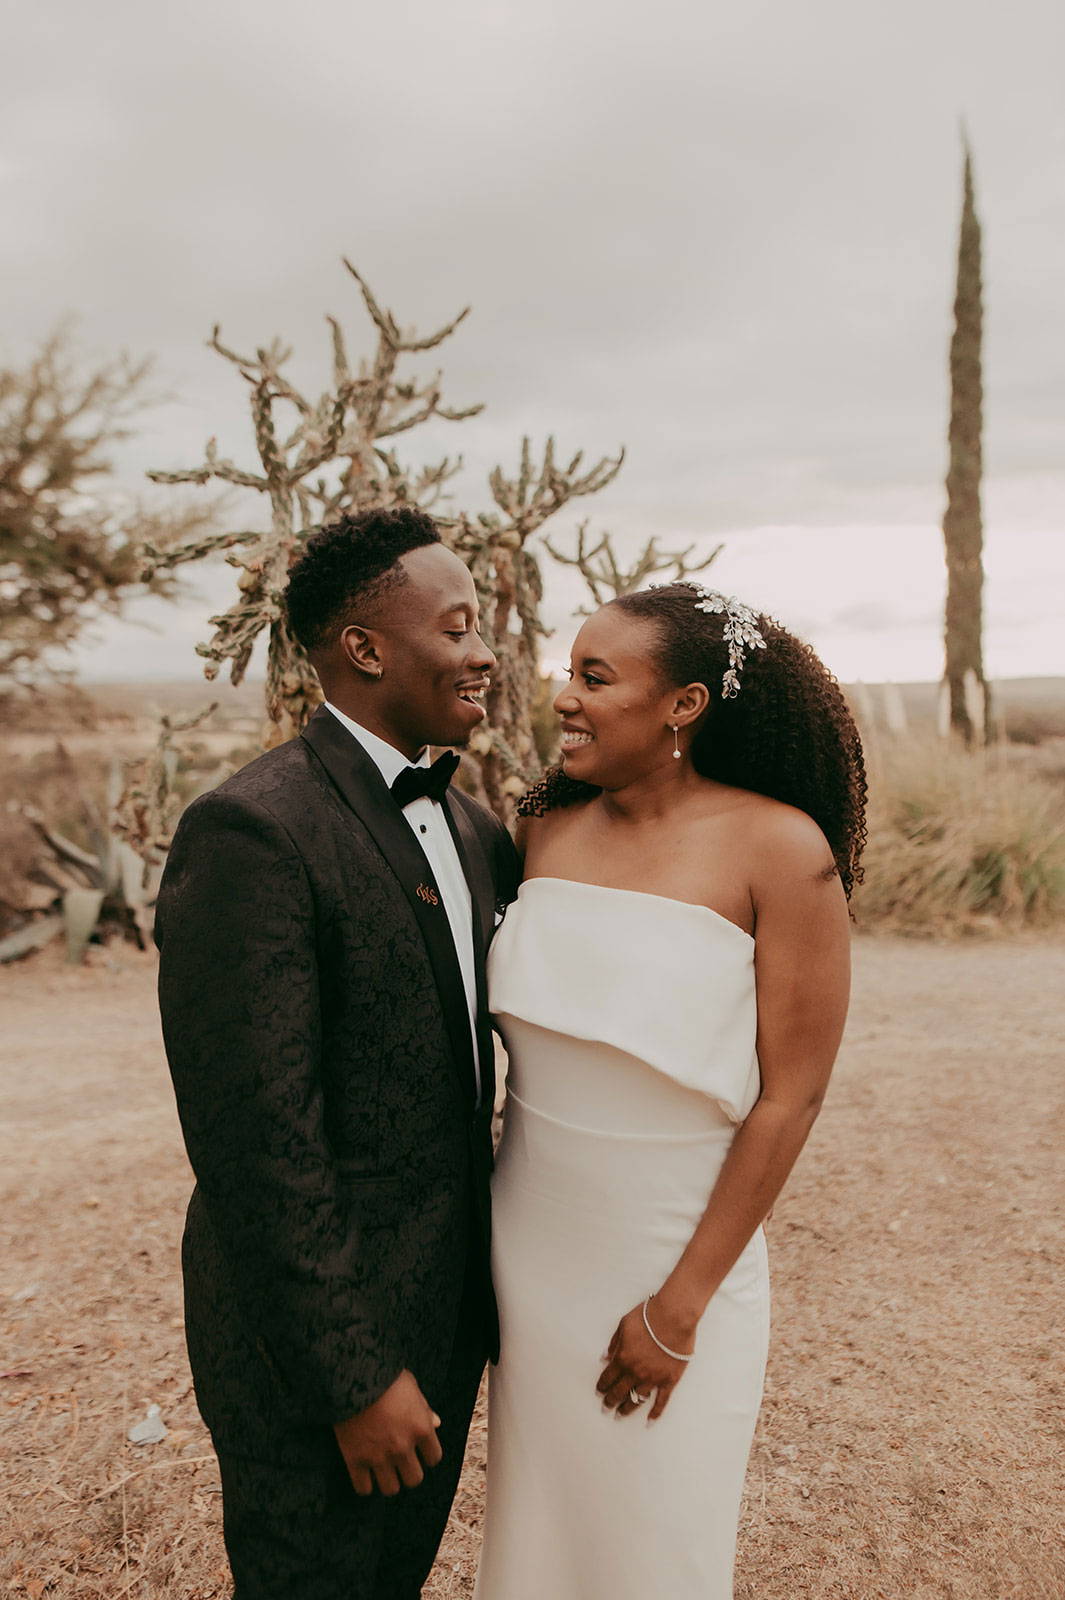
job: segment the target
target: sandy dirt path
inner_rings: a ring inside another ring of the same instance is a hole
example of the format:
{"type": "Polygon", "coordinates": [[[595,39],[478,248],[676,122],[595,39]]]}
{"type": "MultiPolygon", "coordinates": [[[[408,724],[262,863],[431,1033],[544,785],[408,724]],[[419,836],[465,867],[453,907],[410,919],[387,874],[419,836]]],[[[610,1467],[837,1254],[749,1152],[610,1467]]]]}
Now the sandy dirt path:
{"type": "MultiPolygon", "coordinates": [[[[925,1600],[1059,1600],[1065,1592],[1065,1561],[1057,1531],[1063,1497],[1061,1329],[1063,1008],[1065,943],[1044,941],[934,944],[865,937],[856,946],[856,995],[843,1054],[825,1110],[769,1229],[774,1285],[774,1333],[767,1396],[748,1478],[737,1577],[738,1600],[925,1600]]],[[[159,1041],[150,957],[94,951],[92,969],[66,970],[53,952],[0,974],[0,1470],[5,1506],[0,1534],[0,1582],[10,1594],[98,1600],[125,1595],[207,1600],[227,1594],[215,1470],[194,1408],[182,1341],[177,1246],[189,1183],[159,1041]],[[150,1403],[159,1404],[170,1433],[162,1443],[137,1449],[124,1436],[150,1403]]],[[[482,1507],[484,1436],[477,1425],[451,1527],[427,1595],[439,1600],[469,1594],[482,1507]]]]}

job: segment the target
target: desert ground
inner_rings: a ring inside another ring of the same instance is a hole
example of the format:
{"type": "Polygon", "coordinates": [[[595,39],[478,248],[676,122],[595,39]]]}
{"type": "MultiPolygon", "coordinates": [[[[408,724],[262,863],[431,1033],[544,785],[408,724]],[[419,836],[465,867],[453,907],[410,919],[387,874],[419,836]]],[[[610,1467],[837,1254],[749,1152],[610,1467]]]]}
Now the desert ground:
{"type": "MultiPolygon", "coordinates": [[[[822,1116],[769,1227],[774,1286],[774,1336],[765,1405],[752,1457],[740,1536],[736,1594],[744,1600],[1059,1600],[1065,1591],[1062,1543],[1062,1195],[1060,1179],[1065,943],[1059,938],[930,942],[867,935],[856,940],[856,1000],[837,1074],[822,1116]]],[[[153,957],[116,945],[92,949],[86,968],[66,968],[57,947],[0,972],[0,1327],[1,1583],[11,1596],[207,1600],[227,1595],[217,1475],[194,1405],[182,1338],[178,1245],[189,1182],[156,1023],[153,957]],[[169,1432],[160,1443],[135,1446],[125,1436],[155,1403],[169,1432]]],[[[438,1600],[470,1594],[482,1516],[485,1440],[479,1420],[446,1542],[426,1595],[438,1600]]]]}

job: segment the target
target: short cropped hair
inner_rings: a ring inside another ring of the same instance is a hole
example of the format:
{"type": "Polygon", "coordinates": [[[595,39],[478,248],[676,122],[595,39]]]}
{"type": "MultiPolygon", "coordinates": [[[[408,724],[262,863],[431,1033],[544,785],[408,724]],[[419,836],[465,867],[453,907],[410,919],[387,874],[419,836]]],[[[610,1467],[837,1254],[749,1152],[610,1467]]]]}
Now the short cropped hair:
{"type": "Polygon", "coordinates": [[[290,572],[285,600],[290,630],[307,653],[324,650],[347,624],[355,619],[354,612],[376,602],[385,591],[407,580],[398,564],[403,556],[414,549],[441,542],[438,527],[426,513],[409,506],[346,515],[312,533],[290,572]]]}

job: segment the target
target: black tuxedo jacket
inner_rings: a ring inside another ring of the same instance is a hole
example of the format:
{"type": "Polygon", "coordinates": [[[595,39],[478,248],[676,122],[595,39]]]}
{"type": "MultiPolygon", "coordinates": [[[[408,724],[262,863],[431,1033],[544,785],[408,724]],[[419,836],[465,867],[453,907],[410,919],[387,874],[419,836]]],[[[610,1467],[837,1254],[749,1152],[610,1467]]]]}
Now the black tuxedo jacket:
{"type": "Polygon", "coordinates": [[[367,1407],[407,1367],[429,1395],[450,1357],[464,1282],[478,1286],[487,1353],[498,1353],[498,1327],[488,1268],[493,1050],[484,989],[484,960],[497,913],[517,892],[517,859],[507,831],[490,813],[453,788],[444,803],[474,903],[482,1095],[478,1107],[466,996],[443,901],[424,853],[374,763],[329,710],[319,708],[301,737],[264,755],[188,808],[176,832],[157,906],[162,1025],[186,1145],[196,1180],[183,1238],[187,1336],[199,1407],[211,1429],[231,1448],[251,1449],[253,1433],[339,1420],[367,1407]]]}

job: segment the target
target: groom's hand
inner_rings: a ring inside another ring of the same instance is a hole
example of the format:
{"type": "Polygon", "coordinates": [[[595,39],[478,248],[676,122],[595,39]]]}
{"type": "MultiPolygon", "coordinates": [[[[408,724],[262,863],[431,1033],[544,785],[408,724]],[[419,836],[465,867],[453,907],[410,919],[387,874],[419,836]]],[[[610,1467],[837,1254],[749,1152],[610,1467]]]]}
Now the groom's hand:
{"type": "Polygon", "coordinates": [[[444,1455],[436,1433],[442,1421],[427,1403],[413,1374],[405,1370],[375,1403],[359,1414],[333,1426],[355,1491],[364,1496],[372,1494],[375,1488],[388,1497],[397,1494],[402,1486],[412,1488],[423,1482],[425,1468],[436,1466],[444,1455]]]}

